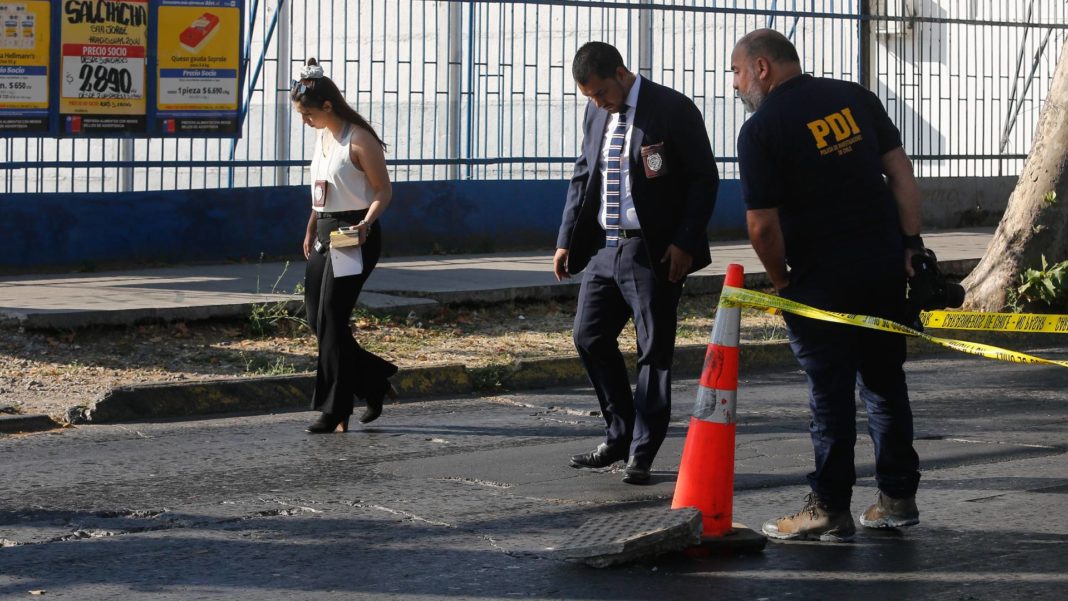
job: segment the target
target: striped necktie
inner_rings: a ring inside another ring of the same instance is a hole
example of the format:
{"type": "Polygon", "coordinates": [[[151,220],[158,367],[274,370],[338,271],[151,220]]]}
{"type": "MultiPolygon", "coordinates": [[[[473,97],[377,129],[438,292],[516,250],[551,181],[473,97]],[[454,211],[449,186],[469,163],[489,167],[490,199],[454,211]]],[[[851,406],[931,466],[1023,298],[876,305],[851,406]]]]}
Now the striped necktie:
{"type": "Polygon", "coordinates": [[[606,198],[606,214],[605,218],[606,246],[615,247],[619,244],[621,184],[622,151],[627,127],[626,114],[628,109],[627,105],[622,105],[618,114],[618,121],[609,139],[608,156],[606,166],[606,198]]]}

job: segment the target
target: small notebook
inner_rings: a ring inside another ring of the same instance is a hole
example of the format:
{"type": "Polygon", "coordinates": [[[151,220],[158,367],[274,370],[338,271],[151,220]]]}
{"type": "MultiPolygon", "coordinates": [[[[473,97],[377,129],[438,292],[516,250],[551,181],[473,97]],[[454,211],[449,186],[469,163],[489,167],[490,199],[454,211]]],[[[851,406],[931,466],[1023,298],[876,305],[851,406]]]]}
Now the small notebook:
{"type": "Polygon", "coordinates": [[[355,229],[350,232],[346,232],[335,230],[330,233],[330,244],[332,248],[345,248],[359,246],[360,242],[360,238],[355,229]]]}

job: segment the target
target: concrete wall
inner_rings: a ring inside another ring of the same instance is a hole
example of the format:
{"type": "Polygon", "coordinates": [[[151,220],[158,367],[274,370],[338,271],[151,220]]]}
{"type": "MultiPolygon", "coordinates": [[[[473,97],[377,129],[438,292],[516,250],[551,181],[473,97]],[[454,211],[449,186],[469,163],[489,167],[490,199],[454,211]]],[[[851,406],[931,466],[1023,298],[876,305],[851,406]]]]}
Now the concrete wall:
{"type": "MultiPolygon", "coordinates": [[[[308,190],[303,186],[213,190],[80,194],[19,194],[0,198],[0,240],[4,241],[0,272],[9,273],[189,262],[257,261],[261,254],[267,258],[299,258],[304,225],[308,216],[308,190]]],[[[548,249],[554,247],[567,181],[506,180],[502,181],[440,181],[396,183],[394,201],[383,219],[388,254],[395,256],[444,253],[548,249]]],[[[929,229],[992,225],[999,220],[1016,179],[1010,178],[968,178],[920,180],[925,192],[925,227],[929,229]]],[[[744,212],[738,180],[724,180],[709,230],[713,238],[744,238],[744,212]]]]}
{"type": "Polygon", "coordinates": [[[946,229],[997,225],[1004,213],[1008,200],[1014,189],[1018,178],[1014,175],[1001,177],[923,178],[918,179],[923,195],[923,221],[925,229],[946,229]]]}

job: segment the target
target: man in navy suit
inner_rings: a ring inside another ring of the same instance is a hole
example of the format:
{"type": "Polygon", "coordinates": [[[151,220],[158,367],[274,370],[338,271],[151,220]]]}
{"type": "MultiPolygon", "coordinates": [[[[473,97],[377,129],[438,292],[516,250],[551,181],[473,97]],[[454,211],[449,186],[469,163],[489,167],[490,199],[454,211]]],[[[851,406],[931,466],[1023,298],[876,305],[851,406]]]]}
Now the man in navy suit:
{"type": "Polygon", "coordinates": [[[566,200],[554,258],[555,277],[562,280],[585,269],[581,282],[574,328],[574,342],[595,390],[606,425],[604,442],[591,452],[571,457],[571,467],[598,469],[627,459],[624,483],[641,484],[649,482],[652,463],[666,435],[670,417],[670,374],[676,334],[678,304],[685,276],[711,263],[706,228],[714,207],[719,178],[702,115],[689,97],[629,72],[616,48],[603,42],[589,42],[579,49],[573,61],[573,76],[581,93],[589,99],[583,123],[584,139],[566,200]],[[618,336],[630,318],[634,319],[638,352],[636,388],[632,391],[624,359],[618,347],[618,336]]]}

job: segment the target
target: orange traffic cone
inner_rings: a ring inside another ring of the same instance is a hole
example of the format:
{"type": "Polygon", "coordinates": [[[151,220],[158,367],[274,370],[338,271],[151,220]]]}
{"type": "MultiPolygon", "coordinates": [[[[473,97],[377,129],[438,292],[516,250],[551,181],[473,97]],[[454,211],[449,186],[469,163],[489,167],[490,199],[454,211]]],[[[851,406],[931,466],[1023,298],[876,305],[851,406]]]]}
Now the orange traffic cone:
{"type": "MultiPolygon", "coordinates": [[[[671,508],[696,507],[702,515],[704,541],[730,535],[747,546],[759,545],[763,549],[764,536],[743,536],[748,529],[732,522],[735,437],[736,431],[736,406],[739,354],[740,308],[725,306],[720,300],[699,383],[697,397],[686,438],[671,508]]],[[[740,288],[744,286],[744,273],[741,265],[729,264],[724,286],[740,288]]]]}

